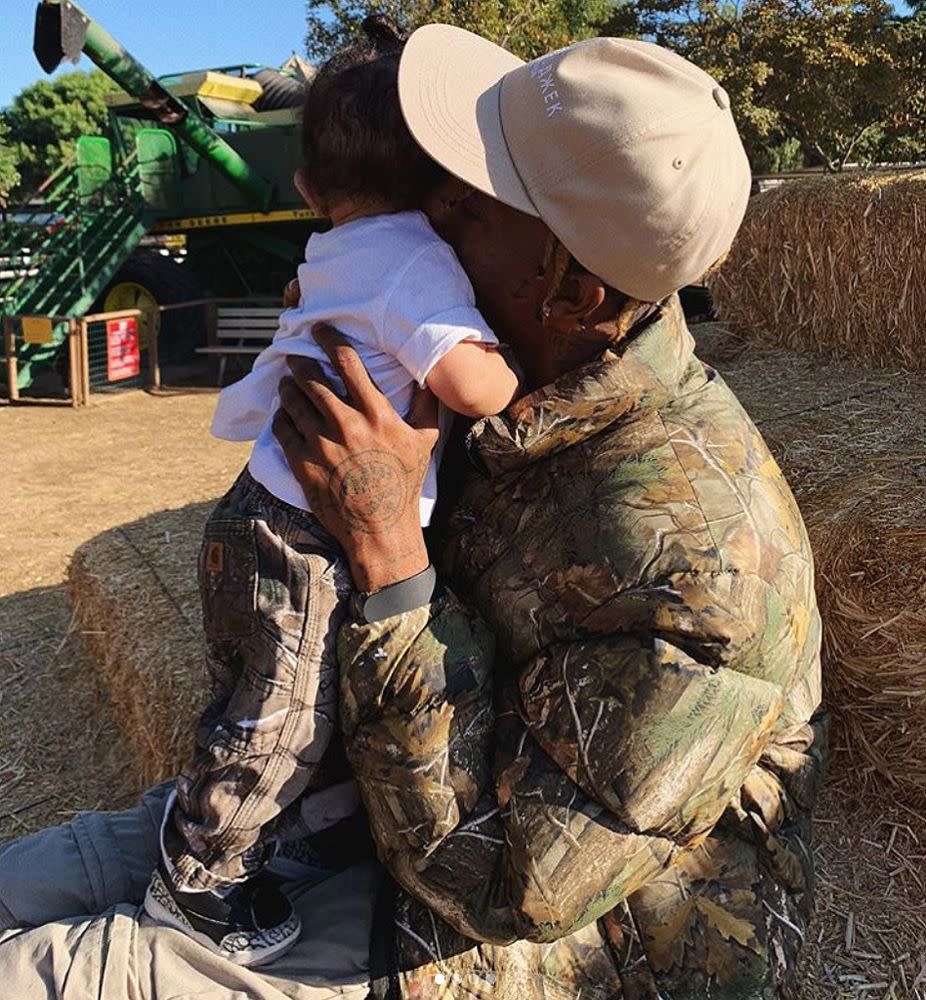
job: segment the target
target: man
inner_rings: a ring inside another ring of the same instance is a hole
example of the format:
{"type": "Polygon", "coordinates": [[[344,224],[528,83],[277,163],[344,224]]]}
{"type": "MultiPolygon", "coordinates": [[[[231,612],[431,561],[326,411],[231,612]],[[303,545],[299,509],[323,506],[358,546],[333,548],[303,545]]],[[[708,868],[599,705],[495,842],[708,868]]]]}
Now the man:
{"type": "MultiPolygon", "coordinates": [[[[417,491],[436,432],[424,398],[412,427],[398,419],[347,346],[321,333],[350,395],[342,401],[304,364],[284,386],[277,433],[317,516],[344,547],[358,590],[340,648],[344,739],[388,878],[378,890],[369,968],[376,997],[749,998],[788,995],[811,896],[809,824],[825,734],[819,719],[819,630],[808,541],[792,496],[755,428],[716,373],[697,362],[674,292],[726,251],[742,216],[750,180],[725,93],[695,67],[656,46],[606,39],[582,43],[528,65],[465,32],[434,25],[414,34],[402,59],[400,87],[406,119],[423,148],[458,176],[429,210],[465,266],[487,318],[520,359],[532,392],[500,417],[478,423],[466,439],[471,468],[449,520],[437,588],[417,519],[417,491]]],[[[137,929],[135,966],[164,975],[194,959],[143,924],[137,929]]],[[[0,946],[0,974],[21,982],[27,954],[61,955],[40,927],[0,946]]],[[[212,966],[227,996],[277,997],[281,989],[277,965],[265,978],[212,966]]],[[[0,902],[16,922],[23,895],[10,876],[29,841],[0,854],[0,902]]],[[[124,953],[98,920],[93,932],[107,942],[110,982],[124,986],[124,953]]],[[[303,982],[312,965],[305,964],[284,978],[303,982]]],[[[75,912],[59,900],[45,919],[75,912]]],[[[140,996],[160,995],[149,976],[140,996]]],[[[48,958],[33,979],[49,981],[48,958]]]]}

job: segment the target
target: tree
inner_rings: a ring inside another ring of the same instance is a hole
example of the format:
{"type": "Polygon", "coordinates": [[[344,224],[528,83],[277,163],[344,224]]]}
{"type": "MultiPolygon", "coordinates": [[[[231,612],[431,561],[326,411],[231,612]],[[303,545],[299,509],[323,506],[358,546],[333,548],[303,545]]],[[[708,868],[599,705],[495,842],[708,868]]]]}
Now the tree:
{"type": "Polygon", "coordinates": [[[786,129],[799,139],[807,154],[815,154],[829,170],[842,170],[852,158],[872,157],[878,148],[912,130],[921,130],[926,124],[924,98],[926,83],[923,47],[926,37],[921,19],[896,19],[890,5],[879,0],[803,0],[769,0],[755,4],[757,20],[772,71],[764,89],[764,99],[776,108],[786,129]]]}
{"type": "Polygon", "coordinates": [[[784,161],[794,162],[793,142],[798,141],[803,160],[821,163],[829,170],[842,170],[852,158],[920,154],[926,150],[923,140],[913,138],[926,125],[926,17],[900,18],[884,0],[746,0],[737,4],[712,0],[638,0],[623,12],[632,14],[632,30],[675,49],[711,73],[728,90],[754,169],[766,169],[784,161]]]}
{"type": "Polygon", "coordinates": [[[20,193],[33,192],[71,153],[79,135],[106,133],[108,114],[104,98],[106,94],[119,88],[98,69],[90,73],[74,72],[64,74],[53,81],[41,81],[27,87],[15,97],[13,103],[1,116],[8,131],[7,140],[12,150],[17,169],[21,175],[20,193]]]}
{"type": "Polygon", "coordinates": [[[531,58],[584,37],[594,36],[614,13],[615,0],[308,0],[307,47],[310,57],[323,59],[338,47],[356,36],[363,18],[371,13],[383,12],[393,17],[399,25],[408,30],[429,22],[450,23],[476,32],[525,58],[531,58]]]}
{"type": "Polygon", "coordinates": [[[0,210],[5,209],[8,203],[10,193],[20,184],[20,175],[16,165],[16,154],[9,144],[8,134],[9,130],[4,121],[0,118],[0,210]]]}
{"type": "Polygon", "coordinates": [[[789,169],[816,163],[836,172],[852,161],[905,160],[926,158],[926,0],[911,0],[919,12],[904,18],[885,0],[308,0],[309,54],[323,56],[355,34],[364,15],[382,9],[408,29],[430,21],[443,21],[469,28],[527,58],[593,34],[643,37],[680,52],[714,76],[729,93],[750,160],[755,171],[789,169]]]}

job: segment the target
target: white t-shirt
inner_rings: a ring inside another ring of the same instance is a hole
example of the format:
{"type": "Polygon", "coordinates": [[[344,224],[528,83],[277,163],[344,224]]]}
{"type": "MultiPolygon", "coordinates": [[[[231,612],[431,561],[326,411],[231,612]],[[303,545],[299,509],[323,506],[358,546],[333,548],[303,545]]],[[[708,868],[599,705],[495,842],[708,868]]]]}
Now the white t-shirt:
{"type": "MultiPolygon", "coordinates": [[[[289,372],[286,355],[302,355],[318,360],[337,389],[344,392],[324,352],[310,336],[313,324],[324,320],[337,328],[354,345],[376,384],[404,419],[407,414],[416,384],[423,387],[431,368],[458,343],[468,340],[497,345],[497,340],[476,307],[473,289],[452,249],[437,236],[422,212],[405,212],[359,219],[309,238],[305,262],[297,269],[302,301],[298,307],[284,310],[272,344],[259,355],[250,374],[221,391],[212,425],[212,434],[226,440],[256,440],[248,465],[251,475],[273,495],[298,509],[309,510],[303,491],[295,479],[272,432],[272,418],[279,405],[278,383],[289,372]]],[[[428,525],[437,495],[437,471],[449,421],[442,412],[442,433],[424,480],[420,507],[422,525],[428,525]]]]}

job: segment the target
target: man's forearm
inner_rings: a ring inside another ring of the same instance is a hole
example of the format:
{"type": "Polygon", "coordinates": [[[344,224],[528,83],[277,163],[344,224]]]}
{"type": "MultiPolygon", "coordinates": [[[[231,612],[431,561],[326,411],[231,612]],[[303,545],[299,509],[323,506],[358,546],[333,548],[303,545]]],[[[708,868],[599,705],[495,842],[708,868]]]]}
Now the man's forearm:
{"type": "Polygon", "coordinates": [[[341,628],[338,653],[342,668],[341,716],[347,752],[361,786],[376,833],[377,819],[382,814],[383,851],[407,850],[424,857],[452,830],[488,787],[494,715],[492,709],[492,667],[495,640],[476,615],[464,608],[450,592],[444,592],[429,605],[373,624],[351,620],[341,628]]]}

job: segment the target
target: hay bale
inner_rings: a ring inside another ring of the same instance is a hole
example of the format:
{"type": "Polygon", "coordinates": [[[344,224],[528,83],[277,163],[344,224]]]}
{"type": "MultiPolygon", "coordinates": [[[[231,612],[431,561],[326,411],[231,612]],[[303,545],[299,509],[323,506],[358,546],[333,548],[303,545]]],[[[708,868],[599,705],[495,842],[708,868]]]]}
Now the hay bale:
{"type": "Polygon", "coordinates": [[[790,482],[804,514],[815,553],[818,595],[824,623],[824,682],[826,699],[837,723],[837,741],[849,746],[860,781],[872,784],[892,783],[911,799],[926,800],[926,556],[926,457],[922,429],[926,416],[926,400],[916,382],[901,372],[869,372],[847,361],[826,363],[773,346],[731,337],[720,328],[695,328],[701,358],[716,365],[764,434],[790,482]]]}
{"type": "Polygon", "coordinates": [[[899,364],[913,370],[926,370],[926,333],[923,320],[926,304],[926,172],[822,177],[790,182],[754,197],[728,259],[707,279],[718,317],[735,333],[834,358],[852,356],[887,366],[899,364]]]}
{"type": "Polygon", "coordinates": [[[76,550],[70,565],[68,585],[75,618],[74,627],[82,633],[94,653],[100,679],[133,752],[143,781],[150,783],[174,774],[191,749],[195,723],[208,695],[204,674],[204,649],[197,579],[197,555],[205,521],[215,502],[210,502],[162,512],[111,530],[88,541],[76,550]]]}
{"type": "Polygon", "coordinates": [[[0,596],[0,701],[4,721],[0,736],[0,842],[62,821],[77,810],[127,806],[141,786],[108,700],[96,681],[96,663],[81,636],[75,631],[71,607],[63,583],[0,596]]]}

